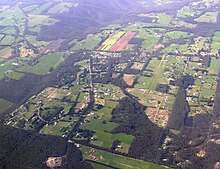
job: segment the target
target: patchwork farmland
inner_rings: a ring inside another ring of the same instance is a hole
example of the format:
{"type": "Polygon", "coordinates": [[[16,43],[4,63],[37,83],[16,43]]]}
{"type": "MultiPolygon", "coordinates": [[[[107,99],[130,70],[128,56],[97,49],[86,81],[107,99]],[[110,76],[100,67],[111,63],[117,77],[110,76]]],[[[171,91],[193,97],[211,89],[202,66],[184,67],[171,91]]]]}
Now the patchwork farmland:
{"type": "Polygon", "coordinates": [[[129,42],[137,33],[135,32],[129,32],[127,33],[123,36],[111,47],[110,51],[121,51],[127,46],[129,42]]]}
{"type": "Polygon", "coordinates": [[[106,51],[110,50],[113,45],[126,33],[124,32],[120,31],[122,32],[117,32],[112,36],[110,37],[105,41],[103,43],[100,47],[99,49],[105,51],[106,51]]]}
{"type": "MultiPolygon", "coordinates": [[[[53,153],[67,165],[66,158],[71,147],[81,150],[83,157],[81,161],[91,165],[95,169],[113,168],[128,169],[164,168],[163,165],[173,168],[208,168],[212,168],[219,164],[220,150],[220,115],[219,111],[220,63],[220,16],[219,0],[186,0],[182,1],[166,0],[115,0],[111,1],[97,0],[80,0],[76,3],[71,0],[46,0],[42,1],[32,0],[18,0],[21,1],[1,0],[0,6],[0,123],[10,127],[10,131],[28,131],[28,144],[33,141],[31,133],[42,135],[46,138],[63,139],[68,145],[65,152],[60,154],[53,153]],[[10,5],[1,6],[2,2],[10,1],[10,5]],[[156,7],[151,9],[152,4],[156,7]]],[[[1,155],[0,165],[8,161],[7,155],[14,160],[20,150],[10,146],[10,140],[17,140],[17,134],[14,138],[5,140],[1,137],[0,144],[5,143],[9,153],[1,155]],[[10,149],[15,149],[16,156],[11,155],[10,149]]],[[[28,155],[22,153],[18,155],[22,166],[26,166],[22,161],[32,164],[28,155]]],[[[26,150],[35,157],[36,152],[42,153],[41,149],[33,151],[26,150]]],[[[42,165],[47,165],[45,157],[38,161],[42,165]]],[[[0,130],[4,136],[13,134],[0,130]]],[[[47,168],[40,166],[27,166],[31,168],[47,168]]],[[[0,152],[5,152],[1,145],[0,152]]]]}
{"type": "Polygon", "coordinates": [[[110,37],[105,41],[103,43],[98,49],[98,50],[109,51],[122,51],[128,44],[131,39],[134,38],[137,33],[135,32],[126,32],[128,33],[122,32],[118,32],[114,34],[114,35],[110,37]]]}

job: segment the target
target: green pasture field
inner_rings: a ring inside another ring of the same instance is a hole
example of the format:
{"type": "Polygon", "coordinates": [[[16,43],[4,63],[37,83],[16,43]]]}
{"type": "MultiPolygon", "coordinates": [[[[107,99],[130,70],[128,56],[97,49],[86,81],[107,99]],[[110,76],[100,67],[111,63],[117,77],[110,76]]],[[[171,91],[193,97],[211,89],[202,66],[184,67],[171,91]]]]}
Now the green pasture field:
{"type": "Polygon", "coordinates": [[[5,12],[0,13],[0,20],[1,18],[0,22],[1,26],[12,26],[16,24],[19,26],[23,24],[24,24],[25,20],[25,16],[20,8],[17,7],[17,8],[4,11],[5,12]],[[16,15],[13,14],[17,13],[16,14],[16,15]]]}
{"type": "Polygon", "coordinates": [[[181,27],[190,28],[191,29],[196,27],[198,25],[194,24],[191,23],[187,22],[186,22],[180,19],[176,18],[174,19],[172,19],[170,25],[170,26],[178,28],[183,28],[181,27]]]}
{"type": "MultiPolygon", "coordinates": [[[[32,32],[39,33],[41,28],[40,26],[36,26],[34,27],[29,27],[28,30],[32,32]]],[[[26,36],[30,36],[32,35],[28,35],[26,36]]]]}
{"type": "Polygon", "coordinates": [[[4,33],[8,35],[13,35],[17,32],[16,31],[14,27],[8,27],[4,28],[2,31],[1,29],[2,33],[4,33]]]}
{"type": "Polygon", "coordinates": [[[148,30],[148,31],[145,29],[139,31],[137,36],[135,37],[144,38],[144,41],[142,42],[141,49],[144,49],[142,50],[146,49],[148,51],[152,51],[152,50],[155,46],[157,43],[159,39],[162,34],[159,34],[152,30],[148,30]]]}
{"type": "Polygon", "coordinates": [[[216,92],[215,88],[211,89],[209,87],[205,88],[207,87],[203,87],[201,93],[201,97],[204,98],[211,99],[209,98],[214,98],[216,92]]]}
{"type": "Polygon", "coordinates": [[[49,73],[49,71],[51,67],[56,68],[64,61],[63,54],[62,52],[57,52],[55,53],[51,53],[45,56],[43,56],[39,59],[39,63],[33,66],[27,65],[17,69],[18,71],[26,73],[31,73],[39,75],[43,75],[49,73]]]}
{"type": "Polygon", "coordinates": [[[194,43],[191,43],[188,47],[188,48],[187,52],[184,52],[184,54],[198,54],[199,50],[203,50],[202,49],[206,50],[210,50],[210,45],[209,41],[212,39],[205,37],[197,37],[193,39],[194,43]]]}
{"type": "Polygon", "coordinates": [[[128,152],[129,148],[130,148],[130,144],[132,144],[134,138],[133,137],[133,136],[122,133],[114,134],[111,133],[111,131],[117,127],[117,124],[112,122],[106,121],[104,124],[104,119],[93,119],[95,118],[91,119],[90,118],[89,122],[84,123],[80,128],[83,129],[88,129],[96,132],[95,133],[93,137],[98,140],[95,140],[91,141],[92,144],[108,148],[110,148],[113,143],[115,140],[119,140],[125,145],[127,145],[127,149],[121,150],[124,152],[128,152]]]}
{"type": "Polygon", "coordinates": [[[13,72],[7,74],[7,77],[11,79],[18,80],[24,75],[24,73],[20,73],[20,72],[13,71],[13,72]]]}
{"type": "Polygon", "coordinates": [[[37,8],[39,6],[37,5],[28,5],[30,6],[26,6],[22,8],[25,12],[29,12],[37,8]]]}
{"type": "Polygon", "coordinates": [[[45,134],[53,135],[57,136],[61,136],[65,135],[65,133],[68,129],[68,128],[71,124],[71,122],[64,122],[60,121],[54,126],[50,126],[46,127],[46,125],[40,132],[40,133],[45,134]]]}
{"type": "Polygon", "coordinates": [[[108,167],[104,165],[95,163],[96,162],[90,162],[89,161],[90,165],[93,165],[91,166],[95,169],[113,169],[110,167],[108,167]]]}
{"type": "Polygon", "coordinates": [[[85,39],[79,42],[76,41],[76,40],[72,42],[72,43],[76,44],[70,49],[74,51],[77,50],[82,50],[80,49],[88,50],[92,50],[96,48],[94,47],[98,47],[97,46],[102,39],[96,36],[91,36],[93,37],[88,37],[85,39]]]}
{"type": "Polygon", "coordinates": [[[166,53],[173,52],[177,52],[175,51],[183,53],[187,53],[188,49],[188,44],[181,45],[175,44],[171,44],[171,45],[162,50],[162,52],[166,53]]]}
{"type": "Polygon", "coordinates": [[[150,106],[149,101],[151,98],[152,100],[152,94],[148,93],[150,92],[146,90],[145,91],[133,90],[128,92],[137,97],[138,97],[138,98],[142,103],[143,104],[147,106],[150,106]]]}
{"type": "Polygon", "coordinates": [[[51,18],[48,17],[50,16],[44,15],[35,15],[29,14],[28,17],[29,18],[28,27],[35,27],[41,25],[51,25],[59,21],[59,20],[51,18]]]}
{"type": "Polygon", "coordinates": [[[183,65],[184,63],[185,58],[184,57],[182,58],[178,58],[172,55],[170,55],[166,58],[168,59],[167,66],[168,69],[172,64],[177,63],[183,65]]]}
{"type": "Polygon", "coordinates": [[[220,58],[217,59],[213,58],[212,57],[211,63],[209,69],[208,67],[209,74],[214,74],[218,75],[220,67],[220,58]]]}
{"type": "Polygon", "coordinates": [[[158,18],[157,22],[162,26],[168,26],[171,21],[171,16],[166,14],[160,13],[159,15],[158,13],[158,18]]]}
{"type": "Polygon", "coordinates": [[[10,50],[11,52],[11,48],[10,47],[6,47],[6,48],[0,50],[0,58],[2,58],[10,52],[11,54],[10,50]]]}
{"type": "Polygon", "coordinates": [[[10,18],[13,17],[13,12],[14,14],[15,10],[5,10],[5,11],[0,13],[0,19],[6,18],[10,18]]]}
{"type": "MultiPolygon", "coordinates": [[[[44,47],[50,44],[52,41],[37,41],[36,37],[37,38],[38,37],[30,35],[26,35],[26,39],[32,44],[36,46],[43,47],[44,47]]],[[[31,30],[33,29],[28,29],[31,30]]],[[[36,30],[37,32],[37,29],[36,30]]]]}
{"type": "Polygon", "coordinates": [[[161,42],[165,43],[171,41],[169,40],[184,38],[188,37],[188,32],[178,31],[171,31],[173,32],[168,32],[164,34],[163,39],[163,41],[161,42]]]}
{"type": "Polygon", "coordinates": [[[180,10],[178,10],[177,17],[180,18],[186,18],[194,16],[200,15],[201,11],[197,9],[192,6],[185,6],[180,10]]]}
{"type": "Polygon", "coordinates": [[[49,2],[45,3],[42,5],[36,8],[34,9],[36,10],[33,10],[29,13],[34,14],[40,14],[44,11],[48,9],[52,4],[52,2],[49,2]]]}
{"type": "Polygon", "coordinates": [[[99,117],[101,118],[99,119],[104,120],[109,122],[111,120],[112,114],[111,114],[113,109],[118,105],[118,102],[114,102],[109,100],[105,100],[105,106],[102,108],[96,111],[94,111],[95,115],[101,116],[99,117]]]}
{"type": "Polygon", "coordinates": [[[94,131],[96,132],[93,137],[94,138],[98,140],[95,140],[91,141],[91,145],[92,144],[103,147],[108,148],[110,148],[115,140],[118,140],[122,142],[122,143],[125,147],[118,149],[118,151],[128,153],[130,146],[132,143],[134,138],[132,137],[134,136],[127,135],[122,133],[118,134],[113,134],[106,132],[98,130],[99,131],[94,131]]]}
{"type": "Polygon", "coordinates": [[[69,11],[71,7],[76,6],[74,5],[76,4],[67,2],[63,2],[61,3],[60,3],[54,6],[48,10],[48,13],[53,14],[58,14],[62,13],[67,12],[69,11]]]}
{"type": "Polygon", "coordinates": [[[3,26],[8,27],[12,27],[15,23],[15,22],[13,18],[7,18],[9,19],[5,18],[1,20],[0,19],[0,24],[3,26]]]}
{"type": "Polygon", "coordinates": [[[136,97],[138,97],[140,103],[146,106],[151,107],[153,106],[153,108],[155,103],[156,105],[158,101],[162,101],[164,105],[164,107],[170,110],[172,109],[173,104],[175,100],[175,97],[173,95],[167,94],[162,94],[158,92],[154,91],[153,93],[151,90],[151,92],[147,90],[143,91],[139,90],[132,90],[128,92],[130,93],[136,97]],[[165,102],[164,98],[167,97],[166,101],[165,102]]]}
{"type": "Polygon", "coordinates": [[[157,4],[162,5],[170,4],[173,3],[173,0],[154,0],[157,4]]]}
{"type": "MultiPolygon", "coordinates": [[[[205,83],[206,84],[210,83],[211,84],[216,84],[217,82],[217,76],[205,76],[203,79],[205,83]]],[[[219,67],[220,69],[220,66],[219,67]]]]}
{"type": "Polygon", "coordinates": [[[155,58],[153,59],[152,59],[146,69],[152,70],[153,76],[151,77],[142,77],[138,79],[138,84],[135,85],[135,88],[140,88],[145,87],[142,89],[146,89],[155,90],[159,82],[161,82],[161,80],[163,80],[162,82],[166,82],[166,79],[163,79],[162,76],[164,72],[165,68],[164,59],[160,60],[159,60],[155,58]]]}
{"type": "MultiPolygon", "coordinates": [[[[107,100],[105,100],[106,102],[106,106],[104,107],[108,106],[109,103],[112,103],[110,104],[116,106],[117,104],[117,102],[110,101],[109,99],[111,99],[115,101],[116,101],[124,97],[125,96],[121,89],[117,86],[115,86],[112,84],[99,84],[95,86],[99,89],[99,93],[99,94],[101,97],[102,98],[107,100]],[[100,93],[101,92],[103,92],[109,94],[107,95],[106,95],[102,93],[100,93]]],[[[110,107],[112,107],[111,105],[110,107]]]]}
{"type": "MultiPolygon", "coordinates": [[[[44,118],[55,113],[55,111],[54,107],[61,107],[61,105],[64,109],[63,108],[64,113],[67,113],[72,106],[72,103],[62,102],[61,99],[69,93],[71,92],[69,91],[68,91],[63,88],[54,88],[54,91],[52,88],[52,92],[51,94],[51,90],[46,90],[41,93],[35,97],[31,97],[28,102],[29,111],[27,113],[27,110],[23,107],[22,106],[17,109],[20,113],[20,114],[16,120],[21,119],[29,119],[33,116],[36,111],[36,105],[38,105],[39,101],[39,100],[43,100],[42,112],[41,110],[40,115],[43,119],[44,118]],[[55,97],[55,98],[48,97],[52,95],[56,96],[55,97]]],[[[58,121],[56,125],[52,125],[44,126],[44,128],[39,132],[46,134],[61,136],[66,133],[67,129],[69,129],[71,124],[75,123],[78,119],[80,117],[76,116],[72,115],[73,116],[67,116],[63,117],[60,121],[58,121]]],[[[30,122],[26,122],[26,124],[25,124],[28,129],[32,130],[31,125],[33,128],[33,126],[30,122]]]]}
{"type": "Polygon", "coordinates": [[[84,146],[81,146],[81,150],[85,159],[90,159],[91,161],[94,156],[97,158],[97,162],[100,162],[117,168],[130,169],[163,169],[166,167],[161,166],[151,163],[143,161],[121,156],[107,152],[106,152],[88,147],[84,146]],[[93,150],[95,151],[90,151],[93,150]]]}
{"type": "Polygon", "coordinates": [[[0,99],[0,114],[4,112],[6,110],[11,106],[14,104],[1,98],[0,99]]]}
{"type": "Polygon", "coordinates": [[[214,49],[219,50],[220,48],[220,31],[216,31],[218,32],[215,32],[213,38],[212,39],[211,48],[214,49]]]}
{"type": "Polygon", "coordinates": [[[116,127],[117,127],[117,124],[112,122],[108,122],[105,124],[104,125],[103,120],[97,119],[91,119],[90,122],[83,123],[83,125],[79,128],[84,129],[89,129],[94,131],[98,131],[98,130],[110,132],[116,127]]]}
{"type": "Polygon", "coordinates": [[[143,50],[152,51],[160,38],[162,36],[162,32],[158,33],[157,33],[158,31],[156,29],[154,30],[155,29],[143,28],[147,25],[144,23],[138,22],[140,23],[136,23],[127,27],[123,28],[123,30],[128,31],[133,31],[137,32],[137,35],[134,37],[140,38],[144,40],[141,45],[140,50],[143,50]]]}
{"type": "Polygon", "coordinates": [[[149,85],[151,82],[151,77],[146,77],[142,76],[138,79],[138,83],[133,87],[140,89],[149,89],[149,85]]]}
{"type": "Polygon", "coordinates": [[[101,28],[101,30],[111,30],[123,27],[119,24],[111,24],[107,26],[101,28]]]}
{"type": "Polygon", "coordinates": [[[16,39],[12,36],[8,35],[7,36],[3,38],[0,42],[0,45],[11,45],[15,40],[16,39]]]}
{"type": "Polygon", "coordinates": [[[11,61],[8,61],[0,65],[0,79],[1,79],[5,76],[5,72],[15,67],[11,64],[15,61],[13,60],[9,60],[11,61]]]}
{"type": "Polygon", "coordinates": [[[207,12],[201,16],[200,17],[195,19],[196,22],[200,22],[215,23],[217,20],[218,12],[207,12]]]}

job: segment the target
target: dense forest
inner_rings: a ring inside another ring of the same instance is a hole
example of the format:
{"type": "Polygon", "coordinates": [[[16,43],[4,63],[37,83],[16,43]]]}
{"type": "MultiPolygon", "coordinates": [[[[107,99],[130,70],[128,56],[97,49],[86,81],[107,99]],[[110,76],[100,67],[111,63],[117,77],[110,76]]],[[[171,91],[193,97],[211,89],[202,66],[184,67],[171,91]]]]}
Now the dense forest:
{"type": "Polygon", "coordinates": [[[58,137],[45,135],[40,135],[39,133],[35,133],[19,129],[16,129],[8,126],[0,125],[0,145],[1,143],[0,152],[0,169],[28,169],[33,168],[40,169],[47,168],[45,163],[48,157],[62,157],[64,162],[61,168],[66,169],[91,169],[92,167],[84,161],[78,148],[74,144],[68,143],[65,138],[58,137]]]}
{"type": "Polygon", "coordinates": [[[164,130],[156,125],[150,121],[144,111],[145,111],[146,107],[142,105],[135,100],[131,98],[126,97],[121,100],[120,101],[118,106],[113,110],[112,115],[112,120],[110,121],[120,124],[113,132],[116,133],[124,133],[132,135],[136,138],[135,139],[129,151],[129,156],[141,159],[157,162],[158,155],[159,151],[158,146],[160,145],[160,141],[163,134],[164,130]]]}

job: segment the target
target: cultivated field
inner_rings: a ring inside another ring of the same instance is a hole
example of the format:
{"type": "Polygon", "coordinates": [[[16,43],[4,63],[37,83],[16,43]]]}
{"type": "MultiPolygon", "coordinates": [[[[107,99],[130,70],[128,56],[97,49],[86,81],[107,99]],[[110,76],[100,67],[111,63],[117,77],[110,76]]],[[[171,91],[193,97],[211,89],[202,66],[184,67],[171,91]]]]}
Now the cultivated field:
{"type": "Polygon", "coordinates": [[[126,33],[122,31],[121,32],[117,32],[113,35],[110,37],[104,42],[103,43],[98,49],[98,50],[102,50],[106,51],[110,50],[115,43],[126,33]]]}
{"type": "Polygon", "coordinates": [[[111,47],[110,51],[121,51],[127,46],[129,42],[136,34],[136,32],[131,32],[127,33],[123,36],[111,47]]]}

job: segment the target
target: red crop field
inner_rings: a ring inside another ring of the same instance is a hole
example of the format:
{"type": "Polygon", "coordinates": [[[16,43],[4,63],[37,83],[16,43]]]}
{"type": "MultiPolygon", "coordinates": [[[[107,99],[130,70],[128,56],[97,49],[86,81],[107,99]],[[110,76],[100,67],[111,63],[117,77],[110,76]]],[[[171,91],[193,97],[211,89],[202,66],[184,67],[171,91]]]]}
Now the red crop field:
{"type": "Polygon", "coordinates": [[[137,33],[135,32],[129,32],[127,33],[120,39],[114,44],[110,50],[111,51],[121,51],[126,47],[129,42],[137,33]]]}
{"type": "Polygon", "coordinates": [[[103,45],[100,46],[96,49],[99,50],[103,50],[101,49],[105,46],[103,45]]]}

